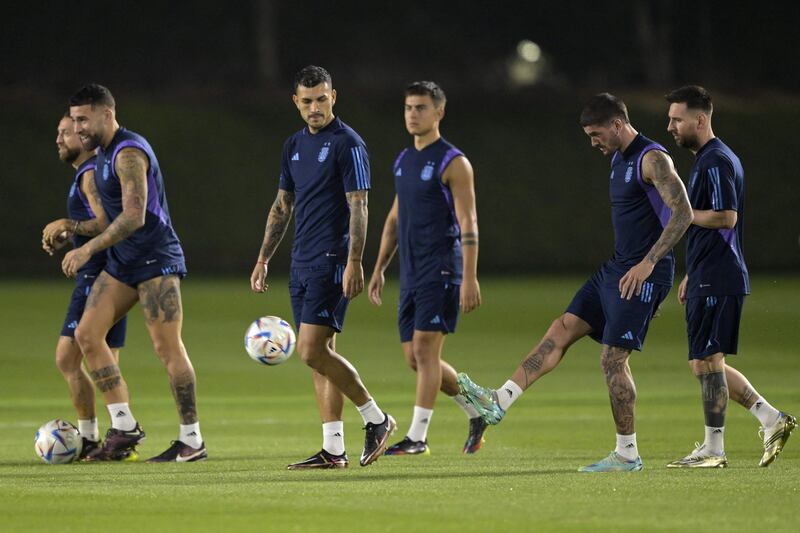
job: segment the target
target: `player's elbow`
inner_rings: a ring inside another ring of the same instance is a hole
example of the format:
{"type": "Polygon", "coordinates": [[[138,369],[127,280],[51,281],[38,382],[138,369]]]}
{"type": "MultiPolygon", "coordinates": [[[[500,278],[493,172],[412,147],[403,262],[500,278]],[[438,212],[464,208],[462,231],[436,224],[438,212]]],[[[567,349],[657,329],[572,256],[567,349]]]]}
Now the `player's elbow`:
{"type": "Polygon", "coordinates": [[[724,215],[722,221],[721,227],[724,229],[733,229],[736,225],[738,221],[738,215],[736,211],[731,211],[729,210],[724,212],[724,215]]]}

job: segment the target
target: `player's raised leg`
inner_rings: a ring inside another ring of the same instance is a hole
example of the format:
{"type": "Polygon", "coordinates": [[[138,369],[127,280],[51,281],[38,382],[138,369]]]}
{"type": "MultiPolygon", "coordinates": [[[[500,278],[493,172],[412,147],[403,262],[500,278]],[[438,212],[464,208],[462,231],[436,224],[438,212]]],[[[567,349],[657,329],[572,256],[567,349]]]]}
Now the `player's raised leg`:
{"type": "Polygon", "coordinates": [[[356,405],[364,421],[366,431],[365,444],[360,463],[363,467],[373,462],[385,451],[388,438],[395,428],[394,419],[380,409],[363,384],[357,371],[346,359],[332,349],[331,338],[335,332],[331,327],[302,322],[299,329],[297,349],[303,361],[310,367],[333,383],[335,387],[356,405]]]}
{"type": "Polygon", "coordinates": [[[725,372],[729,389],[730,398],[747,409],[759,420],[761,427],[759,432],[762,436],[764,450],[758,466],[766,467],[770,465],[781,452],[793,430],[797,427],[797,421],[795,416],[780,411],[771,405],[764,397],[760,395],[743,374],[733,367],[726,363],[725,372]]]}
{"type": "Polygon", "coordinates": [[[112,326],[131,309],[138,299],[136,290],[115,279],[105,271],[99,274],[91,290],[83,315],[75,332],[75,338],[86,360],[90,375],[96,387],[102,394],[111,418],[111,427],[108,431],[103,445],[87,455],[86,460],[114,460],[126,455],[140,442],[145,439],[145,434],[131,412],[127,385],[120,371],[117,358],[108,344],[106,337],[112,326]]]}
{"type": "Polygon", "coordinates": [[[183,319],[179,277],[175,275],[168,275],[147,280],[138,285],[138,296],[144,313],[145,321],[155,352],[165,367],[176,404],[180,422],[178,439],[174,441],[169,448],[157,456],[150,458],[147,462],[192,462],[206,459],[207,455],[198,420],[196,402],[196,378],[194,370],[182,340],[181,333],[183,319]]]}
{"type": "Polygon", "coordinates": [[[592,328],[586,321],[571,313],[567,312],[553,322],[543,337],[519,365],[509,380],[496,390],[480,386],[472,381],[466,373],[458,374],[458,382],[461,392],[466,399],[478,412],[486,423],[495,424],[500,422],[509,408],[535,381],[555,368],[571,345],[591,332],[592,328]]]}

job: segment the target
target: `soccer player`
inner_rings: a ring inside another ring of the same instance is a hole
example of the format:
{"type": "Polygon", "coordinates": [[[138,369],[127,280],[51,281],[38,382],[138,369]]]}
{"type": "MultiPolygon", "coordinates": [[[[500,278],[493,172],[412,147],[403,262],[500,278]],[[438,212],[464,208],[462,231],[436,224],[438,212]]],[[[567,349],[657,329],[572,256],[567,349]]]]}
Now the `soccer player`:
{"type": "Polygon", "coordinates": [[[473,453],[481,447],[486,424],[459,392],[455,370],[441,356],[445,335],[455,331],[460,306],[466,313],[480,306],[480,289],[477,278],[478,233],[473,170],[463,153],[440,136],[439,125],[445,113],[446,95],[435,82],[421,81],[410,84],[405,91],[405,127],[414,138],[414,144],[400,153],[394,164],[396,196],[383,228],[380,248],[368,289],[370,302],[381,306],[381,296],[385,281],[384,272],[399,247],[401,290],[398,318],[401,344],[407,364],[417,372],[416,400],[411,425],[404,439],[387,449],[386,455],[429,454],[427,434],[438,390],[454,398],[470,419],[470,427],[463,453],[473,453]]]}
{"type": "Polygon", "coordinates": [[[306,125],[286,141],[283,147],[278,194],[270,210],[259,255],[250,279],[251,290],[265,293],[268,264],[286,231],[293,211],[296,215],[289,286],[295,323],[298,327],[297,350],[304,362],[312,369],[316,396],[322,422],[323,448],[307,459],[289,465],[288,469],[343,468],[349,466],[344,444],[342,414],[344,394],[356,405],[365,423],[366,437],[360,464],[366,466],[379,459],[396,424],[394,419],[380,409],[363,384],[355,368],[335,350],[335,334],[342,331],[347,306],[364,288],[362,258],[367,226],[367,193],[370,186],[370,171],[366,145],[358,134],[332,113],[337,98],[330,74],[323,68],[311,65],[301,69],[294,78],[292,99],[306,125]]]}
{"type": "MultiPolygon", "coordinates": [[[[156,156],[148,142],[140,135],[122,127],[117,123],[115,101],[109,90],[101,85],[91,84],[81,89],[70,98],[70,112],[84,149],[97,151],[95,183],[110,224],[104,231],[66,255],[62,263],[63,272],[71,278],[97,251],[108,250],[107,264],[94,283],[75,336],[85,356],[95,385],[101,391],[112,418],[112,425],[102,446],[87,456],[87,460],[111,460],[132,449],[146,437],[130,409],[128,389],[106,340],[110,328],[137,303],[141,302],[148,331],[155,351],[166,369],[180,418],[179,436],[162,454],[151,458],[149,462],[190,462],[204,459],[208,456],[202,439],[196,410],[195,373],[181,338],[182,312],[180,280],[186,273],[183,251],[170,219],[162,173],[156,156]]],[[[79,234],[83,223],[79,222],[74,231],[79,234]]]]}
{"type": "Polygon", "coordinates": [[[687,273],[679,286],[678,299],[686,308],[690,368],[701,384],[705,425],[705,437],[703,443],[685,457],[670,463],[668,467],[701,468],[726,467],[727,463],[724,447],[724,423],[729,396],[752,413],[762,425],[764,450],[759,465],[765,467],[772,463],[781,451],[797,423],[795,417],[777,410],[755,390],[744,375],[726,363],[726,355],[737,353],[739,325],[745,296],[750,293],[749,278],[742,247],[744,200],[744,173],[740,160],[729,147],[714,135],[711,122],[713,106],[710,94],[702,87],[692,85],[679,88],[665,96],[670,105],[668,130],[678,144],[695,154],[695,161],[690,173],[689,196],[695,218],[687,233],[687,273]]]}
{"type": "Polygon", "coordinates": [[[674,271],[672,249],[692,222],[692,213],[685,189],[665,148],[636,132],[630,122],[625,104],[613,95],[602,93],[591,98],[582,111],[580,122],[593,147],[612,157],[609,183],[615,239],[614,255],[578,291],[564,314],[553,322],[541,340],[523,360],[510,379],[496,391],[475,385],[465,374],[458,374],[462,392],[488,423],[498,423],[512,404],[538,379],[555,368],[573,343],[587,335],[602,344],[601,365],[606,379],[616,431],[616,447],[608,456],[598,462],[578,469],[584,472],[639,471],[644,467],[638,452],[634,422],[636,391],[628,360],[633,350],[641,350],[651,319],[672,286],[674,271]]]}
{"type": "MultiPolygon", "coordinates": [[[[79,247],[109,226],[94,180],[95,160],[94,153],[84,149],[75,131],[72,118],[67,114],[58,122],[56,143],[60,160],[71,165],[76,170],[67,200],[67,218],[56,219],[43,228],[42,247],[51,257],[55,250],[62,248],[71,237],[73,247],[79,247]],[[81,229],[77,234],[74,229],[81,229]]],[[[83,445],[80,457],[84,457],[99,446],[100,435],[95,410],[95,390],[90,377],[82,365],[83,354],[75,340],[74,333],[82,314],[93,282],[106,264],[106,252],[98,252],[76,273],[76,282],[56,347],[56,364],[67,382],[70,398],[77,412],[78,426],[83,445]]],[[[127,317],[123,316],[110,330],[106,339],[116,361],[119,357],[119,349],[124,345],[127,317]]]]}

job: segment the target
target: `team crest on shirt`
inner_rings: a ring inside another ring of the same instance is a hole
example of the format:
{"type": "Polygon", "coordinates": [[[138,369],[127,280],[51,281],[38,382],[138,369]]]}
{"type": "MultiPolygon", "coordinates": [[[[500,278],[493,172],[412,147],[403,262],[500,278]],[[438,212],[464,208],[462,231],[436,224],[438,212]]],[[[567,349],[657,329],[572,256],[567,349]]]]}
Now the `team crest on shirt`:
{"type": "Polygon", "coordinates": [[[318,162],[322,163],[323,162],[327,159],[330,149],[330,142],[326,142],[321,149],[318,155],[318,162]]]}
{"type": "Polygon", "coordinates": [[[108,180],[109,174],[109,164],[110,163],[106,162],[103,168],[103,180],[106,181],[108,180]]]}
{"type": "Polygon", "coordinates": [[[401,177],[402,175],[402,168],[400,167],[398,167],[395,172],[395,177],[401,177]]]}
{"type": "Polygon", "coordinates": [[[423,181],[429,181],[433,176],[435,163],[432,161],[428,161],[426,165],[423,168],[421,172],[420,177],[423,181]]]}
{"type": "Polygon", "coordinates": [[[624,179],[625,183],[629,183],[631,181],[633,172],[633,168],[632,163],[629,163],[628,167],[627,167],[624,179]]]}
{"type": "Polygon", "coordinates": [[[75,194],[76,187],[76,183],[73,182],[69,192],[69,197],[73,197],[75,194]]]}

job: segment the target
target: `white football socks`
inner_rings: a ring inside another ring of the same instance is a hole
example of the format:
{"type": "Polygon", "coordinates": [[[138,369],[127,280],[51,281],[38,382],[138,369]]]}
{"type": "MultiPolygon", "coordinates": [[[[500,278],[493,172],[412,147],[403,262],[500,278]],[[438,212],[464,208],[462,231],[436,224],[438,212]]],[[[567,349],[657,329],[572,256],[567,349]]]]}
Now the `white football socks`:
{"type": "Polygon", "coordinates": [[[180,424],[179,440],[195,449],[199,449],[203,443],[199,422],[191,424],[180,424]]]}
{"type": "Polygon", "coordinates": [[[636,434],[634,433],[630,435],[624,435],[616,434],[616,446],[615,451],[617,454],[630,461],[635,460],[639,455],[636,439],[636,434]]]}
{"type": "Polygon", "coordinates": [[[124,431],[130,431],[136,428],[136,421],[132,414],[128,403],[115,403],[113,404],[108,404],[107,406],[111,419],[112,428],[124,431]]]}
{"type": "Polygon", "coordinates": [[[365,423],[380,424],[385,421],[385,415],[381,410],[373,399],[369,399],[364,405],[357,407],[365,423]]]}
{"type": "Polygon", "coordinates": [[[422,441],[426,441],[430,420],[433,413],[433,409],[428,409],[415,405],[413,413],[412,422],[409,430],[406,436],[411,440],[417,442],[422,441]]]}
{"type": "Polygon", "coordinates": [[[332,422],[327,422],[322,424],[323,442],[323,449],[333,455],[341,455],[345,453],[343,421],[334,421],[332,422]]]}
{"type": "Polygon", "coordinates": [[[505,411],[523,394],[523,390],[512,380],[508,380],[505,384],[496,390],[499,406],[505,411]]]}
{"type": "Polygon", "coordinates": [[[767,428],[775,424],[780,416],[780,412],[772,406],[763,397],[759,397],[749,410],[759,421],[762,427],[767,428]]]}
{"type": "Polygon", "coordinates": [[[704,445],[709,452],[718,455],[722,455],[724,452],[724,427],[717,428],[713,427],[705,426],[705,434],[704,445]]]}
{"type": "Polygon", "coordinates": [[[452,398],[461,408],[467,415],[469,419],[480,417],[479,413],[475,409],[475,408],[468,404],[464,396],[460,394],[453,396],[452,398]]]}
{"type": "Polygon", "coordinates": [[[81,436],[89,440],[94,441],[99,441],[99,430],[98,425],[97,418],[90,419],[78,419],[78,429],[81,436]]]}

